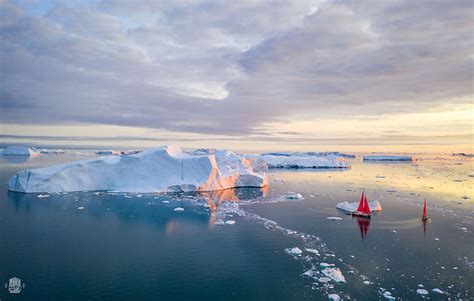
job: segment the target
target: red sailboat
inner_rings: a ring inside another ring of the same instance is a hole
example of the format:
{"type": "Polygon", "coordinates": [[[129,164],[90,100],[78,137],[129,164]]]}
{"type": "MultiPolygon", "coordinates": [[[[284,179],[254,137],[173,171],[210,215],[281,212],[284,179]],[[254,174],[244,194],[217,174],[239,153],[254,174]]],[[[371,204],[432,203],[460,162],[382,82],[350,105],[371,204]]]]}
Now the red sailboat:
{"type": "Polygon", "coordinates": [[[351,215],[365,218],[371,218],[371,211],[366,197],[363,192],[361,197],[359,205],[356,211],[351,213],[353,214],[351,215]]]}
{"type": "Polygon", "coordinates": [[[426,197],[424,200],[423,214],[422,219],[423,221],[427,221],[428,219],[427,210],[427,206],[426,197]]]}

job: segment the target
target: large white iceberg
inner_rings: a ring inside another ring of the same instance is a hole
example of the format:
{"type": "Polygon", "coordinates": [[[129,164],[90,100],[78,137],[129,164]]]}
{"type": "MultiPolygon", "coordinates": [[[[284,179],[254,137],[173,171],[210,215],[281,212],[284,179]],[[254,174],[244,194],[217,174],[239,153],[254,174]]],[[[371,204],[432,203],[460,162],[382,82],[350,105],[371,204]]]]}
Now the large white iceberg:
{"type": "Polygon", "coordinates": [[[8,146],[3,150],[2,154],[6,156],[35,156],[39,154],[39,152],[34,149],[30,148],[26,146],[8,146]]]}
{"type": "MultiPolygon", "coordinates": [[[[359,202],[354,202],[350,203],[346,201],[347,202],[342,202],[337,204],[336,207],[337,208],[344,211],[349,212],[351,213],[356,211],[359,205],[359,202]]],[[[377,201],[370,201],[372,202],[368,202],[370,211],[374,212],[378,212],[382,210],[382,208],[381,204],[377,201]]]]}
{"type": "Polygon", "coordinates": [[[310,153],[266,153],[268,154],[254,155],[246,155],[247,157],[256,159],[267,163],[269,168],[349,168],[351,167],[343,156],[332,153],[323,153],[318,155],[314,155],[310,153]]]}
{"type": "Polygon", "coordinates": [[[410,156],[390,155],[371,155],[367,156],[364,156],[363,159],[365,161],[414,161],[414,158],[410,156]]]}
{"type": "Polygon", "coordinates": [[[258,164],[253,160],[242,157],[232,152],[222,151],[206,155],[192,155],[183,153],[179,147],[173,146],[165,146],[130,155],[115,156],[105,156],[97,159],[77,161],[50,167],[20,171],[8,181],[9,190],[28,193],[105,190],[125,192],[170,192],[193,191],[209,191],[225,189],[236,187],[263,187],[269,184],[265,166],[258,164]]]}

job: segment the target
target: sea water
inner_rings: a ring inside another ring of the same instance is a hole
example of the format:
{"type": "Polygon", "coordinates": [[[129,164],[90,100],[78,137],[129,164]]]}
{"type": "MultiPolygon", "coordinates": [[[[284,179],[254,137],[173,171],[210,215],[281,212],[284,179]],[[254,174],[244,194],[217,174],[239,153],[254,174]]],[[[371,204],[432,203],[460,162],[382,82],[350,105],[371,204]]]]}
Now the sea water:
{"type": "Polygon", "coordinates": [[[55,194],[22,194],[7,192],[7,180],[19,170],[44,166],[92,157],[69,151],[65,154],[42,155],[32,158],[0,158],[0,300],[326,300],[329,294],[338,294],[342,299],[363,300],[379,300],[391,296],[409,301],[420,297],[416,290],[425,289],[432,300],[474,299],[474,244],[473,161],[469,158],[446,155],[418,155],[419,160],[407,163],[364,163],[359,156],[351,160],[352,168],[347,170],[274,170],[269,173],[270,185],[264,189],[248,188],[198,194],[139,194],[104,192],[86,192],[55,194]],[[378,200],[384,209],[369,221],[353,218],[336,209],[336,204],[344,201],[357,202],[363,190],[370,201],[378,200]],[[3,286],[13,277],[20,278],[24,286],[19,294],[12,294],[3,286]],[[323,269],[338,268],[346,282],[336,282],[326,276],[323,269]],[[420,219],[423,201],[426,196],[430,221],[423,223],[420,219]],[[303,200],[286,197],[301,193],[303,200]],[[294,254],[288,250],[297,247],[302,254],[294,254]]]}

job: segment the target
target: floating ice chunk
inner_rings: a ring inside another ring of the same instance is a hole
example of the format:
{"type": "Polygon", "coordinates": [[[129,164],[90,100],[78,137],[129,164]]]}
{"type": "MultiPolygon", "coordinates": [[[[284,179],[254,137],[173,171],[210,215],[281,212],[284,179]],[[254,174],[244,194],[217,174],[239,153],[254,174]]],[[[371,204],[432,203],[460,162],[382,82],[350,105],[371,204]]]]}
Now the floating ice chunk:
{"type": "Polygon", "coordinates": [[[335,264],[331,264],[323,262],[324,263],[320,263],[320,265],[322,268],[333,267],[335,266],[335,264]]]}
{"type": "Polygon", "coordinates": [[[425,289],[417,289],[416,292],[417,294],[422,295],[427,295],[430,293],[425,289]]]}
{"type": "Polygon", "coordinates": [[[331,281],[331,278],[325,277],[322,277],[318,278],[318,281],[322,283],[327,283],[331,281]]]}
{"type": "Polygon", "coordinates": [[[170,204],[170,202],[166,200],[162,201],[163,204],[170,204]]]}
{"type": "Polygon", "coordinates": [[[439,241],[441,239],[437,238],[434,238],[435,241],[439,241]]]}
{"type": "Polygon", "coordinates": [[[468,196],[463,196],[462,198],[467,200],[471,198],[468,196]]]}
{"type": "Polygon", "coordinates": [[[177,207],[177,208],[172,209],[177,212],[183,212],[185,209],[181,207],[177,207]]]}
{"type": "Polygon", "coordinates": [[[8,146],[4,149],[3,154],[3,155],[8,156],[35,156],[39,154],[40,153],[36,150],[32,148],[30,148],[26,146],[8,146]]]}
{"type": "Polygon", "coordinates": [[[420,288],[423,288],[425,286],[422,284],[418,284],[419,289],[420,288]]]}
{"type": "Polygon", "coordinates": [[[336,282],[341,282],[345,283],[346,282],[345,278],[339,268],[335,267],[330,267],[332,268],[326,268],[322,270],[322,273],[326,276],[330,278],[336,282]]]}
{"type": "Polygon", "coordinates": [[[363,157],[363,161],[415,161],[414,157],[408,156],[388,155],[369,155],[363,157]]]}
{"type": "Polygon", "coordinates": [[[434,288],[433,290],[432,288],[432,292],[440,294],[444,294],[444,290],[443,292],[442,290],[438,288],[434,288]]]}
{"type": "Polygon", "coordinates": [[[191,155],[183,153],[179,147],[173,146],[165,146],[136,154],[119,156],[105,156],[97,159],[76,161],[44,168],[25,170],[19,172],[9,180],[9,191],[31,193],[73,191],[98,191],[109,190],[121,192],[172,192],[195,191],[212,191],[238,187],[265,187],[268,183],[268,178],[265,168],[254,161],[228,151],[220,151],[210,155],[191,155]]]}
{"type": "Polygon", "coordinates": [[[234,225],[236,223],[235,220],[228,220],[224,222],[226,223],[224,224],[229,225],[234,225]]]}
{"type": "Polygon", "coordinates": [[[221,226],[225,225],[225,222],[224,221],[219,219],[220,220],[216,220],[214,224],[217,225],[221,226]]]}
{"type": "Polygon", "coordinates": [[[340,217],[327,217],[328,220],[342,220],[342,218],[340,217]]]}
{"type": "Polygon", "coordinates": [[[47,194],[40,194],[36,197],[39,198],[47,198],[51,195],[47,194]]]}
{"type": "MultiPolygon", "coordinates": [[[[359,203],[360,202],[354,202],[350,203],[346,201],[347,202],[342,202],[337,204],[336,207],[337,208],[344,211],[349,212],[353,212],[357,210],[359,203]]],[[[369,207],[372,212],[377,212],[382,210],[382,208],[381,204],[377,201],[372,201],[370,202],[369,203],[369,207]]]]}
{"type": "Polygon", "coordinates": [[[293,247],[293,248],[290,249],[290,248],[285,249],[286,252],[291,255],[300,255],[302,254],[302,250],[297,247],[293,247]]]}
{"type": "Polygon", "coordinates": [[[82,210],[86,207],[81,206],[76,208],[79,210],[82,210]]]}
{"type": "Polygon", "coordinates": [[[339,295],[337,294],[329,294],[328,297],[329,300],[334,301],[340,301],[341,299],[339,295]]]}
{"type": "Polygon", "coordinates": [[[368,285],[372,284],[370,283],[372,282],[365,280],[367,281],[363,281],[363,284],[368,285]]]}
{"type": "Polygon", "coordinates": [[[304,199],[302,195],[299,193],[293,193],[295,194],[290,194],[286,196],[289,199],[295,199],[297,200],[304,199]]]}
{"type": "Polygon", "coordinates": [[[384,298],[386,298],[388,300],[396,300],[396,298],[392,296],[392,295],[389,291],[385,291],[383,294],[384,298]]]}
{"type": "Polygon", "coordinates": [[[307,248],[305,250],[310,253],[312,253],[318,256],[320,255],[319,251],[315,249],[307,248]]]}

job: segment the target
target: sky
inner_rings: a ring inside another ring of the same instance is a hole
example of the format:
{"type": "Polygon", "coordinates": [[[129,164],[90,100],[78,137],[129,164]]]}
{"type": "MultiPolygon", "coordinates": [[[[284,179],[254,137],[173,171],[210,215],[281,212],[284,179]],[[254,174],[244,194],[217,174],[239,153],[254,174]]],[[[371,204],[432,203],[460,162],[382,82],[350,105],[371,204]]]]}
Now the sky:
{"type": "Polygon", "coordinates": [[[175,143],[184,147],[210,147],[251,150],[330,150],[421,151],[429,150],[473,152],[474,112],[474,3],[470,1],[255,1],[209,1],[205,0],[175,1],[142,1],[110,0],[70,1],[0,0],[0,143],[28,143],[34,145],[96,145],[120,147],[149,147],[175,143]]]}

